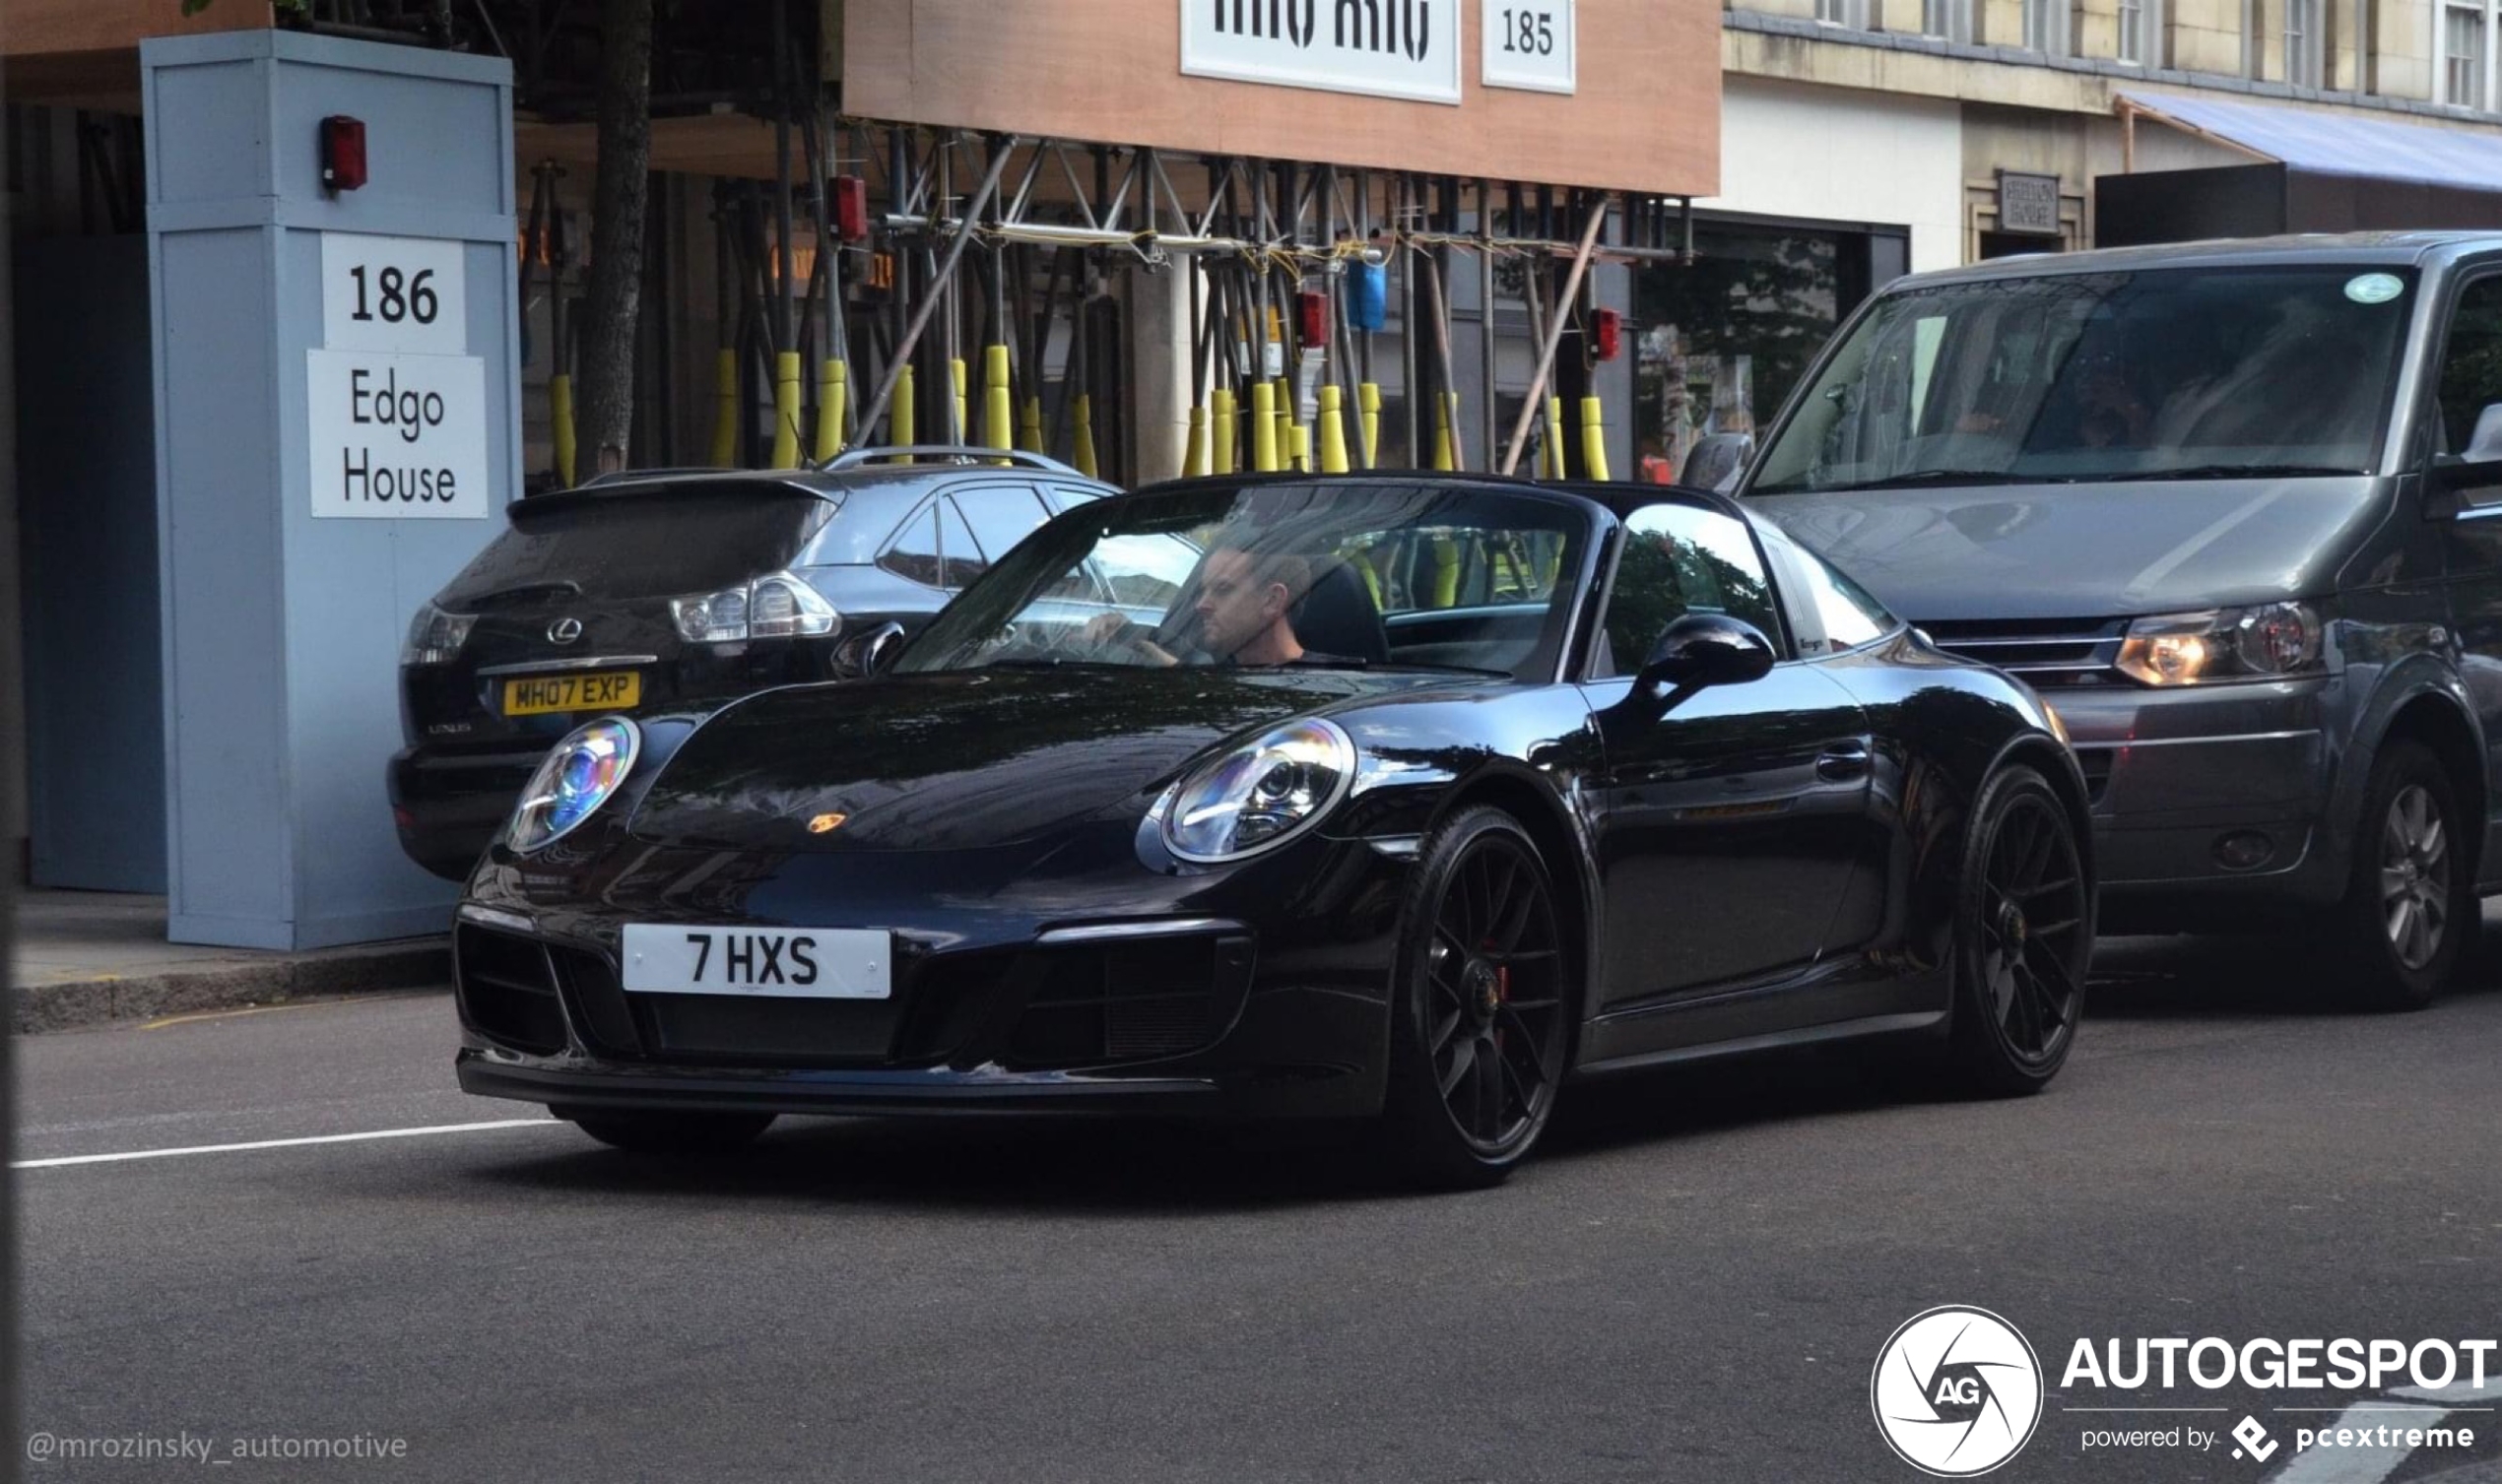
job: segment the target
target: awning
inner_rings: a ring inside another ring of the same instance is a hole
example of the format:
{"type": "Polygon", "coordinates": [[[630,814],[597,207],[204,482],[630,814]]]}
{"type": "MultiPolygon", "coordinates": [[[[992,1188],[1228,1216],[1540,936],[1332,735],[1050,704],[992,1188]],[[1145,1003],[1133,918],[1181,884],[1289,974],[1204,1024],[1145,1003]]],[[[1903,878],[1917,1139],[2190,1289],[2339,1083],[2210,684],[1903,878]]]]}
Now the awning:
{"type": "Polygon", "coordinates": [[[2414,182],[2472,191],[2502,192],[2502,134],[2385,121],[2348,114],[2178,95],[2122,91],[2117,94],[2124,114],[2132,111],[2206,136],[2307,172],[2414,182]]]}

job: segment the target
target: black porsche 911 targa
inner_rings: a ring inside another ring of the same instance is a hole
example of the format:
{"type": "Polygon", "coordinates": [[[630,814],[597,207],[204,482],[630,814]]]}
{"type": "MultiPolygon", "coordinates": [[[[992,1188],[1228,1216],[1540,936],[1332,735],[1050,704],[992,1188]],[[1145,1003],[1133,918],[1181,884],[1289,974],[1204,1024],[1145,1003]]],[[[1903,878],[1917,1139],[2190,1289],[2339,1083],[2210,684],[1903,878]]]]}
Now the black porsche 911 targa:
{"type": "Polygon", "coordinates": [[[1046,523],[866,677],[769,689],[709,713],[597,720],[556,747],[466,888],[455,936],[463,1087],[542,1104],[612,1145],[680,1152],[744,1142],[780,1115],[989,1110],[1367,1118],[1409,1171],[1441,1185],[1498,1180],[1534,1147],[1567,1078],[1715,1054],[1861,1037],[1931,1040],[1940,1071],[1990,1093],[2037,1090],[2058,1071],[2075,1033],[2094,922],[2086,791],[2053,715],[2019,683],[1943,654],[1773,526],[1714,495],[1647,485],[1554,485],[1413,474],[1187,481],[1085,505],[1046,523]]]}

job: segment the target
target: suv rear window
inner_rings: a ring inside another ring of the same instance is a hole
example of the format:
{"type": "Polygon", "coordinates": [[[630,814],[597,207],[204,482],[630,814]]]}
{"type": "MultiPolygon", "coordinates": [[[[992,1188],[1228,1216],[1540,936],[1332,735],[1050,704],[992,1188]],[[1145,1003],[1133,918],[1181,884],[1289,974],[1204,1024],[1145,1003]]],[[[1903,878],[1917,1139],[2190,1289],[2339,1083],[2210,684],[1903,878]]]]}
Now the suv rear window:
{"type": "Polygon", "coordinates": [[[787,565],[837,511],[837,502],[794,490],[733,485],[721,487],[663,486],[655,489],[539,497],[509,507],[510,525],[446,588],[439,602],[457,611],[541,597],[554,587],[589,598],[632,598],[682,595],[719,589],[787,565]]]}

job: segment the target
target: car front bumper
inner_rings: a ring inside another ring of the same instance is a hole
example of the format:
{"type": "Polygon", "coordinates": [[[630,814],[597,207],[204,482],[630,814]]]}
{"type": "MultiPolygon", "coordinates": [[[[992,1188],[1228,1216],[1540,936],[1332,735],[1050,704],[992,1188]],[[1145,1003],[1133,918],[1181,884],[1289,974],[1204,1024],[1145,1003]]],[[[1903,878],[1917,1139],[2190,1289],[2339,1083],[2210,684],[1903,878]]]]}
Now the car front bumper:
{"type": "Polygon", "coordinates": [[[893,934],[891,994],[878,1000],[625,992],[617,970],[617,941],[624,920],[737,921],[737,915],[648,907],[585,914],[577,902],[534,914],[523,896],[495,892],[496,867],[481,868],[454,934],[455,992],[465,1035],[456,1074],[471,1093],[568,1106],[814,1113],[1131,1112],[1272,1118],[1363,1116],[1381,1105],[1399,886],[1412,864],[1355,841],[1319,840],[1230,876],[1148,877],[1133,863],[1101,905],[1071,883],[1050,898],[982,893],[946,862],[825,858],[780,863],[810,877],[797,899],[840,906],[807,915],[819,926],[882,927],[893,934]],[[1284,877],[1305,882],[1298,910],[1280,911],[1284,877]],[[938,879],[950,877],[954,906],[936,909],[938,879]]]}
{"type": "Polygon", "coordinates": [[[2345,874],[2326,830],[2336,760],[2330,742],[2335,698],[2332,678],[2160,690],[2116,687],[2064,689],[2045,693],[2072,739],[2088,783],[2102,890],[2122,921],[2159,896],[2192,911],[2229,901],[2327,902],[2340,894],[2345,874]]]}

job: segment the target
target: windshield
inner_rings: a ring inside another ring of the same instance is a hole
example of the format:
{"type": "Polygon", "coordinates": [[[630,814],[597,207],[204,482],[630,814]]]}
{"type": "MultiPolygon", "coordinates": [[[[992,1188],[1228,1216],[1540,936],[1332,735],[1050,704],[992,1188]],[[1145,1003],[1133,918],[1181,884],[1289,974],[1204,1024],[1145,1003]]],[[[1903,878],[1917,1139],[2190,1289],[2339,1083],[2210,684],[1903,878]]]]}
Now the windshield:
{"type": "Polygon", "coordinates": [[[2372,470],[2415,286],[2412,270],[2340,267],[2188,269],[2041,276],[1908,290],[1883,296],[1854,328],[1764,455],[1750,494],[1898,485],[2358,473],[2372,470]]]}
{"type": "Polygon", "coordinates": [[[1553,674],[1592,519],[1579,504],[1531,493],[1422,483],[1310,484],[1269,482],[1238,486],[1204,484],[1114,498],[1081,508],[1048,524],[967,588],[908,648],[895,667],[904,673],[1024,666],[1095,665],[1137,668],[1249,666],[1455,670],[1520,677],[1553,674]]]}

